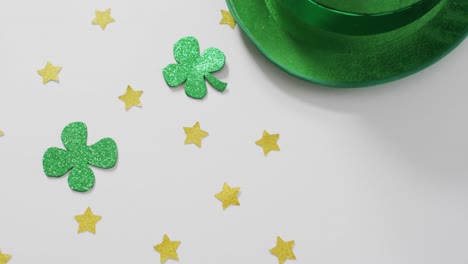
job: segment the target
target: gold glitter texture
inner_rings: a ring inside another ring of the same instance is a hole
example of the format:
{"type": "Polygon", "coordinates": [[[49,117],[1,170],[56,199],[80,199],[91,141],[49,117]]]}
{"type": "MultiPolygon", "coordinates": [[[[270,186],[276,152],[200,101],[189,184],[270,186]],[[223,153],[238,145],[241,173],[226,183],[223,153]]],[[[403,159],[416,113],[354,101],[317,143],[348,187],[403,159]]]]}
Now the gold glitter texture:
{"type": "Polygon", "coordinates": [[[177,252],[178,247],[179,247],[181,242],[179,241],[171,241],[169,237],[166,235],[164,235],[162,243],[159,244],[153,247],[156,251],[160,253],[160,262],[163,263],[167,261],[168,259],[179,260],[177,252]]]}
{"type": "Polygon", "coordinates": [[[42,76],[43,82],[43,84],[45,84],[50,81],[59,81],[58,73],[59,73],[62,68],[61,66],[54,66],[52,63],[48,62],[47,62],[46,66],[42,69],[38,70],[37,73],[42,76]]]}
{"type": "Polygon", "coordinates": [[[5,264],[11,259],[11,255],[7,254],[3,254],[1,250],[0,251],[0,264],[5,264]]]}
{"type": "Polygon", "coordinates": [[[96,10],[95,13],[95,17],[93,21],[92,20],[92,24],[97,25],[98,25],[103,29],[101,30],[105,30],[105,29],[109,23],[115,22],[115,21],[111,16],[111,10],[110,8],[104,11],[100,11],[96,10]]]}
{"type": "Polygon", "coordinates": [[[140,98],[143,93],[143,91],[134,91],[130,85],[128,85],[126,92],[126,93],[118,97],[121,100],[125,103],[125,109],[128,110],[132,107],[135,106],[141,107],[142,106],[140,100],[140,98]]]}
{"type": "Polygon", "coordinates": [[[294,242],[295,244],[294,240],[286,242],[283,240],[278,236],[276,246],[270,250],[270,253],[276,256],[278,259],[279,264],[283,264],[286,260],[295,260],[296,258],[293,252],[294,242]]]}
{"type": "Polygon", "coordinates": [[[80,224],[79,225],[78,233],[81,233],[87,231],[96,234],[96,225],[102,218],[101,216],[95,215],[92,212],[90,207],[88,207],[84,213],[85,214],[75,216],[76,221],[80,224]]]}
{"type": "Polygon", "coordinates": [[[235,28],[236,22],[232,15],[229,11],[221,10],[222,18],[220,22],[220,24],[224,24],[228,25],[233,29],[235,28]]]}
{"type": "Polygon", "coordinates": [[[263,131],[263,135],[261,139],[257,141],[256,140],[256,145],[257,145],[263,148],[264,155],[267,156],[270,151],[280,151],[280,149],[277,143],[277,142],[279,138],[279,134],[270,134],[266,131],[263,131]]]}
{"type": "Polygon", "coordinates": [[[225,209],[231,205],[239,206],[240,204],[238,200],[238,196],[240,191],[239,187],[232,188],[226,183],[224,183],[222,191],[216,194],[215,197],[222,202],[223,209],[225,209]]]}
{"type": "Polygon", "coordinates": [[[200,148],[201,148],[202,144],[202,139],[208,136],[208,132],[205,131],[200,128],[200,125],[197,121],[193,127],[184,127],[184,130],[186,134],[186,137],[185,144],[190,144],[192,143],[196,145],[200,148]]]}

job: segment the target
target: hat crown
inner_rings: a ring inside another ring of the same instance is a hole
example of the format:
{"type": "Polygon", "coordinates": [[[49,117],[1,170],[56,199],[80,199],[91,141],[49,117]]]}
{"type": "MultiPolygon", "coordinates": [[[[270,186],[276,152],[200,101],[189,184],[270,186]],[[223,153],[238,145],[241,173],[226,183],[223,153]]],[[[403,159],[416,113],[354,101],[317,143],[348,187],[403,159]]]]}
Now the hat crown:
{"type": "MultiPolygon", "coordinates": [[[[400,0],[398,7],[404,6],[393,11],[376,13],[372,12],[348,12],[320,4],[317,0],[264,0],[271,14],[285,30],[294,35],[301,37],[305,35],[311,30],[319,29],[336,33],[351,35],[371,35],[383,33],[399,29],[416,21],[420,18],[428,13],[443,0],[400,0]]],[[[366,1],[373,2],[378,1],[395,3],[395,0],[355,0],[352,2],[366,1]]],[[[322,1],[343,1],[341,0],[319,0],[322,1]]]]}
{"type": "Polygon", "coordinates": [[[379,13],[392,12],[396,10],[404,9],[421,1],[422,0],[312,0],[317,3],[330,8],[346,12],[366,14],[372,14],[379,13]]]}

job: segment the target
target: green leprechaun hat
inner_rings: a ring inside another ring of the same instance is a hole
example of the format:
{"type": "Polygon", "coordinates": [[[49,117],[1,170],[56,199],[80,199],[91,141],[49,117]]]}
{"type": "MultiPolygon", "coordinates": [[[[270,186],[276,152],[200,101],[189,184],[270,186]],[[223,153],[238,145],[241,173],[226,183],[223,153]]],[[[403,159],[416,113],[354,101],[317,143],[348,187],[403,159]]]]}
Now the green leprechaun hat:
{"type": "Polygon", "coordinates": [[[402,78],[425,68],[443,57],[466,38],[468,30],[468,0],[226,0],[232,14],[239,25],[248,37],[268,59],[287,72],[302,79],[323,85],[337,87],[359,87],[375,85],[402,78]]]}

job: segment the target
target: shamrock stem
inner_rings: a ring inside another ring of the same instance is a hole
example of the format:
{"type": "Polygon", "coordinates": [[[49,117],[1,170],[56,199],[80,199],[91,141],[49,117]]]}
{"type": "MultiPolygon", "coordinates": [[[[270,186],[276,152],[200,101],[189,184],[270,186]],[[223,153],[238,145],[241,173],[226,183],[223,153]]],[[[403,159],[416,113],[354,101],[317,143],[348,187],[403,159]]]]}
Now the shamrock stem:
{"type": "Polygon", "coordinates": [[[219,80],[209,73],[208,72],[205,76],[208,81],[211,85],[212,86],[219,91],[222,92],[226,89],[227,85],[228,84],[219,80]]]}

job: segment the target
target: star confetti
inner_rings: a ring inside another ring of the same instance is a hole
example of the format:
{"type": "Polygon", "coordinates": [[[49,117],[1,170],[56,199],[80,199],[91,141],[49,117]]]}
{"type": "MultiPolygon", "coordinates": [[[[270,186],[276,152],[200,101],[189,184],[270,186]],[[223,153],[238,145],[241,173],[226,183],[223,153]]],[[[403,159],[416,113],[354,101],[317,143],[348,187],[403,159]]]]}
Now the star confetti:
{"type": "Polygon", "coordinates": [[[0,251],[0,264],[5,264],[11,259],[11,255],[7,254],[3,254],[1,250],[0,251]]]}
{"type": "Polygon", "coordinates": [[[201,148],[202,140],[204,138],[207,136],[208,136],[208,132],[205,131],[200,128],[200,124],[197,121],[193,127],[184,127],[184,130],[186,134],[186,137],[185,144],[190,144],[192,143],[196,145],[200,148],[201,148]]]}
{"type": "Polygon", "coordinates": [[[278,236],[276,246],[270,250],[270,253],[274,255],[278,258],[279,264],[283,264],[286,260],[295,260],[296,258],[293,252],[294,242],[295,244],[294,240],[286,242],[284,241],[278,236]]]}
{"type": "Polygon", "coordinates": [[[0,136],[4,136],[4,133],[1,129],[0,132],[0,136]]]}
{"type": "Polygon", "coordinates": [[[256,145],[257,145],[263,148],[264,155],[267,156],[270,151],[280,151],[280,149],[277,143],[277,142],[279,138],[279,134],[270,134],[266,131],[263,131],[263,135],[261,139],[257,141],[256,140],[256,145]]]}
{"type": "Polygon", "coordinates": [[[222,191],[216,194],[215,197],[222,202],[223,209],[225,209],[231,205],[239,206],[240,204],[238,200],[238,196],[240,191],[239,187],[232,188],[226,183],[224,183],[222,191]]]}
{"type": "Polygon", "coordinates": [[[81,233],[87,231],[96,234],[96,225],[102,218],[101,216],[93,214],[90,207],[88,207],[84,213],[85,214],[75,216],[76,221],[80,224],[79,225],[78,233],[81,233]]]}
{"type": "Polygon", "coordinates": [[[179,260],[177,252],[178,247],[179,247],[181,242],[179,241],[171,241],[169,237],[166,235],[164,235],[163,240],[161,243],[153,247],[156,251],[160,253],[160,262],[163,263],[167,261],[168,259],[179,260]]]}
{"type": "Polygon", "coordinates": [[[143,91],[134,91],[130,85],[128,85],[126,92],[126,93],[118,97],[121,100],[125,103],[125,109],[128,110],[132,107],[135,106],[141,107],[142,106],[140,100],[140,98],[143,93],[143,91]]]}
{"type": "Polygon", "coordinates": [[[110,8],[104,11],[100,11],[96,10],[95,12],[95,16],[96,16],[92,22],[92,24],[97,25],[99,25],[104,31],[105,29],[109,23],[115,22],[115,21],[111,16],[111,10],[110,8]]]}
{"type": "Polygon", "coordinates": [[[70,188],[75,191],[84,192],[88,191],[94,186],[95,180],[94,173],[88,165],[92,165],[96,167],[107,169],[114,167],[117,161],[118,155],[118,151],[117,146],[114,140],[110,138],[105,138],[92,145],[87,146],[87,126],[81,122],[75,122],[69,124],[63,129],[61,137],[65,149],[54,147],[49,148],[44,154],[43,159],[43,169],[46,175],[50,177],[62,177],[69,171],[71,171],[68,177],[68,183],[70,188]]]}
{"type": "Polygon", "coordinates": [[[222,18],[220,22],[220,24],[224,24],[228,25],[233,29],[235,28],[236,22],[232,15],[229,11],[221,10],[222,18]]]}
{"type": "Polygon", "coordinates": [[[167,84],[171,87],[175,87],[180,85],[185,82],[184,90],[187,96],[197,99],[201,99],[205,97],[207,93],[207,87],[205,79],[210,83],[212,87],[221,92],[225,91],[227,84],[214,77],[211,73],[221,70],[225,64],[225,56],[223,52],[216,48],[207,48],[200,56],[200,49],[198,40],[194,37],[187,37],[182,39],[181,39],[174,45],[173,52],[177,64],[170,64],[163,69],[163,76],[167,84]]]}
{"type": "Polygon", "coordinates": [[[46,66],[42,69],[38,70],[37,73],[42,76],[43,82],[43,84],[45,84],[50,81],[59,81],[58,73],[59,73],[62,68],[61,66],[55,66],[49,62],[47,62],[46,66]]]}

